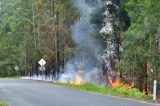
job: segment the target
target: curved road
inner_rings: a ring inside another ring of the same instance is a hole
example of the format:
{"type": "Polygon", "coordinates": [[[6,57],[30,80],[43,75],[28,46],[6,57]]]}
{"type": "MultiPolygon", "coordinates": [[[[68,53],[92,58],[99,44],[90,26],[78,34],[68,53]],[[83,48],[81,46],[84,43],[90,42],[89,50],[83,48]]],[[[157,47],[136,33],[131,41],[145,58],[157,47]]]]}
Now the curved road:
{"type": "Polygon", "coordinates": [[[12,105],[10,106],[154,106],[153,104],[143,103],[142,102],[125,99],[123,99],[116,97],[112,97],[101,95],[102,94],[92,93],[88,92],[60,86],[51,84],[46,82],[36,81],[20,79],[0,79],[0,99],[3,99],[7,101],[12,105]]]}

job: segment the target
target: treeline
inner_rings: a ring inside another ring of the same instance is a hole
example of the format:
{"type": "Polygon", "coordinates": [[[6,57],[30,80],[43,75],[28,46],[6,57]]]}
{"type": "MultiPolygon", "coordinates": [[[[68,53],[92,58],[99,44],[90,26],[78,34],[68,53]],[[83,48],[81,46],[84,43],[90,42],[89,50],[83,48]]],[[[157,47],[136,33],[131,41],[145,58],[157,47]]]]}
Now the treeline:
{"type": "Polygon", "coordinates": [[[73,0],[1,0],[0,7],[0,72],[8,71],[6,72],[9,73],[13,71],[15,66],[19,66],[21,71],[24,71],[26,75],[31,74],[36,74],[38,69],[38,61],[43,58],[47,61],[46,70],[46,74],[50,74],[51,69],[53,74],[59,71],[59,65],[63,65],[72,55],[75,47],[74,41],[72,41],[71,36],[70,26],[78,16],[79,14],[73,4],[73,0]]]}
{"type": "Polygon", "coordinates": [[[111,68],[119,72],[121,74],[119,74],[122,79],[128,79],[133,80],[133,78],[136,82],[136,86],[142,91],[145,91],[147,95],[151,90],[152,92],[153,80],[157,79],[156,80],[160,81],[160,23],[160,10],[159,12],[160,6],[160,1],[158,0],[101,0],[106,2],[106,4],[101,9],[101,11],[97,11],[93,16],[97,16],[92,19],[92,23],[97,24],[97,26],[100,30],[103,24],[103,27],[100,32],[101,33],[99,36],[102,40],[107,42],[107,48],[105,52],[105,56],[111,63],[111,68]],[[103,18],[104,21],[98,21],[98,20],[103,18]]]}
{"type": "Polygon", "coordinates": [[[124,0],[124,7],[126,11],[127,11],[131,21],[131,25],[128,30],[123,33],[122,35],[122,39],[123,53],[121,57],[121,59],[118,65],[119,70],[127,71],[128,72],[137,79],[139,83],[138,87],[139,87],[141,91],[145,91],[148,95],[148,91],[152,91],[153,81],[153,80],[157,79],[159,83],[160,79],[160,23],[160,10],[159,12],[160,6],[160,1],[158,0],[124,0]]]}

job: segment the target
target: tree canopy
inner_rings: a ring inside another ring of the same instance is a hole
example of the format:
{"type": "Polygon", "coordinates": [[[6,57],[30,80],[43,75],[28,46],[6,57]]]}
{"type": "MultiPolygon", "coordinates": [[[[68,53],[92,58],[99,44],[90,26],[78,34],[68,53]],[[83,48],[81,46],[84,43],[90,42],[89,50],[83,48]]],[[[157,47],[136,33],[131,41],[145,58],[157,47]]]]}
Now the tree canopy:
{"type": "Polygon", "coordinates": [[[34,72],[32,71],[37,69],[37,62],[43,57],[48,63],[47,69],[49,70],[55,68],[56,68],[56,64],[63,64],[67,59],[71,57],[75,47],[74,41],[71,39],[71,35],[70,26],[78,16],[78,13],[76,9],[73,4],[73,0],[47,0],[49,1],[43,0],[1,0],[0,9],[0,66],[0,71],[8,70],[9,71],[14,70],[14,67],[17,65],[21,67],[21,70],[25,70],[25,74],[34,72]]]}

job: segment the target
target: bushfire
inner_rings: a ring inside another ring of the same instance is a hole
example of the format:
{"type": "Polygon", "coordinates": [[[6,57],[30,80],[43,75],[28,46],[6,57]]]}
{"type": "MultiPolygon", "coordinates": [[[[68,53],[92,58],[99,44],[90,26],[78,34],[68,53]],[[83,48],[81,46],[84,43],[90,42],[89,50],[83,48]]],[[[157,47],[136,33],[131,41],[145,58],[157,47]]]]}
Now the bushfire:
{"type": "Polygon", "coordinates": [[[77,69],[75,76],[75,80],[70,81],[72,80],[68,81],[64,81],[61,83],[68,83],[78,85],[80,85],[84,83],[83,75],[84,71],[82,67],[79,65],[78,64],[77,69]]]}
{"type": "Polygon", "coordinates": [[[124,84],[121,80],[120,78],[113,79],[111,76],[108,76],[108,79],[110,85],[112,85],[110,86],[114,88],[120,85],[123,85],[124,88],[133,88],[135,85],[135,81],[133,79],[130,85],[128,84],[124,84]]]}
{"type": "MultiPolygon", "coordinates": [[[[68,83],[72,84],[79,85],[83,84],[85,82],[83,77],[84,75],[83,76],[84,72],[84,69],[79,65],[77,65],[77,71],[76,69],[75,79],[71,81],[64,81],[61,83],[68,83]]],[[[133,88],[135,85],[135,81],[133,80],[132,79],[131,84],[124,84],[121,80],[120,78],[113,78],[113,77],[109,75],[108,78],[109,85],[111,85],[111,87],[115,88],[116,87],[120,85],[121,85],[125,88],[133,88]]]]}
{"type": "Polygon", "coordinates": [[[83,75],[84,71],[82,67],[79,65],[77,66],[77,70],[76,77],[75,84],[80,85],[83,83],[83,75]]]}

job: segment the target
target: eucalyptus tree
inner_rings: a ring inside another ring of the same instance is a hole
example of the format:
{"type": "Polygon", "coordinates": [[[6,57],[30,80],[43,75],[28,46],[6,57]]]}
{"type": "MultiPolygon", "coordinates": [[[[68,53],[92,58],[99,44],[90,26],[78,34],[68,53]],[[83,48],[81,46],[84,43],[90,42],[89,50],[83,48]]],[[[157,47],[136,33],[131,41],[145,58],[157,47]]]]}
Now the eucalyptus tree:
{"type": "Polygon", "coordinates": [[[140,90],[145,90],[147,94],[147,83],[151,83],[153,79],[158,78],[160,77],[159,74],[159,69],[160,63],[159,65],[160,60],[159,41],[159,25],[158,23],[160,22],[159,18],[160,16],[160,12],[157,10],[160,9],[160,1],[144,0],[125,0],[125,8],[131,20],[131,25],[129,29],[124,33],[123,38],[123,46],[124,48],[122,60],[120,62],[119,67],[123,70],[127,71],[133,74],[132,76],[136,77],[139,82],[139,86],[140,90]]]}
{"type": "Polygon", "coordinates": [[[3,0],[5,1],[1,1],[1,7],[0,11],[1,17],[0,22],[1,20],[1,26],[0,24],[1,28],[0,35],[1,36],[0,40],[1,46],[0,44],[1,52],[1,60],[4,60],[0,62],[4,63],[3,62],[5,61],[10,63],[11,64],[12,64],[10,68],[10,70],[12,66],[12,69],[14,64],[19,64],[18,62],[18,58],[16,57],[20,56],[18,54],[18,48],[17,48],[20,44],[22,37],[21,38],[20,33],[16,32],[16,31],[18,27],[16,23],[18,22],[17,16],[18,16],[17,12],[19,11],[19,8],[17,7],[19,2],[18,1],[10,0],[3,0]],[[14,36],[17,35],[18,37],[14,36]]]}
{"type": "Polygon", "coordinates": [[[13,70],[14,65],[20,65],[22,70],[25,70],[26,74],[29,73],[35,73],[38,67],[37,65],[38,59],[45,58],[47,62],[47,70],[58,69],[60,64],[64,64],[62,60],[67,60],[68,56],[69,58],[73,52],[73,49],[75,46],[71,36],[70,26],[77,16],[76,10],[73,5],[73,1],[71,0],[67,1],[63,0],[57,0],[59,1],[51,0],[48,1],[44,0],[1,0],[0,9],[0,30],[0,59],[2,60],[0,63],[0,70],[5,63],[9,70],[13,70]]]}

